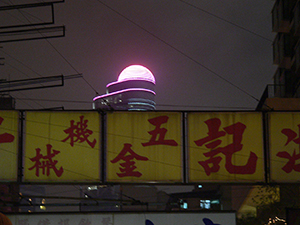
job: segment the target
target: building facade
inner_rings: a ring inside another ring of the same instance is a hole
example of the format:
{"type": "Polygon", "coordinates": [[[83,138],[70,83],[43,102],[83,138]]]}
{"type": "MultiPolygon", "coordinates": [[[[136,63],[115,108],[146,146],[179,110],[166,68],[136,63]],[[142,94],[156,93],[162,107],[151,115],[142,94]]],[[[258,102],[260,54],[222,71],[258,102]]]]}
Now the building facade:
{"type": "Polygon", "coordinates": [[[272,12],[272,30],[276,35],[273,44],[273,63],[278,67],[273,77],[274,83],[266,87],[260,102],[257,107],[257,110],[265,109],[267,110],[271,109],[278,110],[300,110],[300,102],[298,98],[300,97],[300,0],[276,0],[272,12]]]}
{"type": "Polygon", "coordinates": [[[278,66],[277,70],[274,76],[275,94],[276,97],[299,97],[300,95],[299,87],[300,63],[300,47],[299,43],[300,31],[300,22],[299,18],[300,6],[300,1],[294,0],[277,0],[274,5],[272,12],[272,31],[277,33],[273,43],[273,60],[274,64],[278,66]]]}

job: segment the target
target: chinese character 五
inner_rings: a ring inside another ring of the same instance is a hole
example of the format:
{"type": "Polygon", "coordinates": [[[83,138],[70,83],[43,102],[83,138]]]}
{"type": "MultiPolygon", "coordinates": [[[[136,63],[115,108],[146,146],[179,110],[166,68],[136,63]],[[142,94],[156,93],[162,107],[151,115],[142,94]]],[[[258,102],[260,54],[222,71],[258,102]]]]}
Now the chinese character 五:
{"type": "Polygon", "coordinates": [[[146,143],[142,143],[143,146],[160,145],[178,146],[178,143],[174,140],[169,140],[165,139],[165,137],[167,130],[166,128],[161,128],[161,125],[168,122],[169,117],[167,116],[160,116],[148,120],[151,124],[155,126],[155,129],[151,131],[147,132],[151,135],[151,139],[146,143]]]}

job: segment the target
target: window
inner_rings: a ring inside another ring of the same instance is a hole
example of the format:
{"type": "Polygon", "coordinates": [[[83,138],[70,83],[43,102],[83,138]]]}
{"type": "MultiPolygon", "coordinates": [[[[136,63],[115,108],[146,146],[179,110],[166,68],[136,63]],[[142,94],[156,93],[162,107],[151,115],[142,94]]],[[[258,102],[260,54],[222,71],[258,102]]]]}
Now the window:
{"type": "Polygon", "coordinates": [[[200,200],[200,208],[205,209],[210,209],[211,207],[211,201],[209,200],[200,200]]]}
{"type": "Polygon", "coordinates": [[[180,202],[180,208],[184,209],[188,209],[188,204],[185,200],[181,199],[180,202]]]}

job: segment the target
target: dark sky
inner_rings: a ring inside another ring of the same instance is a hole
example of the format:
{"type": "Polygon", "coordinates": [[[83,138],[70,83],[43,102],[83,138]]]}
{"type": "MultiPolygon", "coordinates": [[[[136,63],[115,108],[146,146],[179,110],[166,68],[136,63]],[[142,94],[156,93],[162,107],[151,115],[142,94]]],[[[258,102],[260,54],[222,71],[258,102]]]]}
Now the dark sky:
{"type": "MultiPolygon", "coordinates": [[[[120,72],[126,67],[132,64],[141,64],[150,69],[156,78],[156,101],[158,110],[251,110],[255,108],[267,84],[271,84],[276,67],[272,63],[272,42],[274,35],[271,31],[271,12],[274,2],[269,0],[170,0],[87,0],[67,0],[63,3],[55,4],[55,25],[66,25],[66,37],[60,38],[30,41],[3,43],[0,52],[0,57],[5,57],[5,65],[0,67],[1,79],[12,80],[82,73],[84,78],[66,80],[64,87],[27,91],[13,92],[9,93],[17,99],[17,109],[39,109],[64,106],[65,109],[91,109],[95,91],[104,95],[107,83],[116,81],[120,72]]],[[[44,20],[48,15],[48,10],[42,12],[20,11],[5,16],[23,23],[36,20],[44,20]]],[[[18,4],[25,1],[2,0],[0,6],[18,4]]]]}

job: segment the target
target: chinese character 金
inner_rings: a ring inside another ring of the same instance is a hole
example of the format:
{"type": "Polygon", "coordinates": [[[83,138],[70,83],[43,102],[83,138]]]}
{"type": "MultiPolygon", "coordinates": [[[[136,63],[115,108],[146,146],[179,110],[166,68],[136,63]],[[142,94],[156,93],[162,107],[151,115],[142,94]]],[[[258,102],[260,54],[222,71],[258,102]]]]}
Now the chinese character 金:
{"type": "Polygon", "coordinates": [[[169,117],[167,116],[158,116],[160,117],[153,118],[148,120],[151,124],[155,126],[155,129],[151,131],[147,132],[152,136],[148,143],[142,143],[143,146],[160,145],[178,146],[178,143],[174,140],[166,140],[165,137],[167,130],[166,128],[161,128],[161,125],[168,122],[169,117]]]}
{"type": "Polygon", "coordinates": [[[139,160],[146,161],[149,159],[147,157],[141,156],[137,154],[131,149],[132,145],[128,143],[125,143],[123,148],[121,152],[112,160],[111,159],[111,163],[115,163],[123,159],[124,163],[120,163],[120,166],[123,168],[119,168],[121,172],[116,174],[120,177],[124,177],[128,176],[139,177],[143,174],[137,171],[133,171],[137,168],[135,165],[135,161],[134,163],[133,159],[139,160]]]}
{"type": "Polygon", "coordinates": [[[87,130],[88,124],[87,126],[88,120],[84,120],[84,116],[80,116],[80,121],[75,124],[75,121],[73,120],[70,121],[70,127],[67,129],[63,131],[67,134],[68,134],[68,137],[62,140],[62,142],[66,142],[69,138],[70,140],[70,144],[73,148],[75,142],[79,141],[79,143],[86,141],[93,149],[96,143],[96,139],[95,139],[92,141],[88,140],[89,136],[93,134],[93,131],[88,129],[87,130]]]}
{"type": "Polygon", "coordinates": [[[225,156],[225,167],[227,171],[231,174],[251,174],[255,173],[256,169],[256,165],[258,157],[255,153],[251,152],[246,165],[242,166],[237,166],[232,164],[232,160],[233,154],[237,152],[242,150],[243,146],[242,141],[243,134],[247,126],[239,122],[223,128],[225,131],[219,131],[221,124],[221,120],[217,118],[213,118],[206,121],[205,122],[208,128],[208,136],[204,138],[195,141],[196,146],[201,146],[205,144],[206,149],[207,148],[211,150],[203,154],[204,156],[209,158],[207,160],[197,162],[204,168],[206,175],[210,176],[211,173],[218,172],[220,168],[219,164],[223,158],[217,155],[221,153],[225,156]],[[223,142],[217,138],[219,138],[226,135],[232,135],[233,142],[224,147],[217,147],[223,142]]]}
{"type": "Polygon", "coordinates": [[[58,177],[60,177],[63,173],[63,167],[59,167],[61,168],[57,170],[56,165],[58,162],[57,160],[53,160],[53,159],[56,155],[60,153],[61,152],[53,149],[53,151],[51,154],[52,149],[52,145],[48,144],[47,145],[47,155],[43,156],[40,152],[41,152],[41,149],[39,148],[36,149],[36,156],[29,159],[33,162],[35,162],[34,166],[28,169],[31,170],[35,169],[35,174],[38,178],[40,174],[40,170],[42,170],[42,174],[48,176],[50,175],[50,170],[53,170],[57,176],[58,177]]]}

